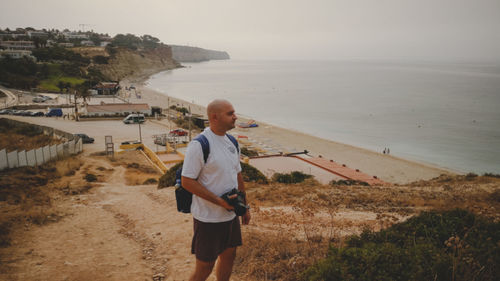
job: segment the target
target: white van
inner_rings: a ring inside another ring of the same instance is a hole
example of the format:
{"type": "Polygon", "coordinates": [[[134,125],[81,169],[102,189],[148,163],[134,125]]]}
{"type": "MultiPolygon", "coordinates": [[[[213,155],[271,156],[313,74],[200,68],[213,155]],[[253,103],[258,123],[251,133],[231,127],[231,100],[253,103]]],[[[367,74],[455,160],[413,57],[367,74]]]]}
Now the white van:
{"type": "Polygon", "coordinates": [[[130,114],[125,118],[124,117],[123,122],[126,124],[139,123],[143,123],[145,122],[145,118],[143,114],[130,114]]]}

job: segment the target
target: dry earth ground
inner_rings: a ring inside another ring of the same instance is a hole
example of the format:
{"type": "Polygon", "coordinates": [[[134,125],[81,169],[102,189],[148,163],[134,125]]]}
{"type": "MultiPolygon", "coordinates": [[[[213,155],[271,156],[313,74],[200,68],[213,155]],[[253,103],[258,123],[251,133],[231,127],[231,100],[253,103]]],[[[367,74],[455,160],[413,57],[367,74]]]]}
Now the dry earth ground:
{"type": "MultiPolygon", "coordinates": [[[[177,213],[172,187],[158,190],[155,184],[145,185],[141,183],[160,176],[139,152],[128,152],[110,159],[98,154],[80,156],[59,162],[33,173],[22,170],[12,170],[1,174],[0,224],[3,244],[0,250],[0,280],[187,280],[194,265],[194,258],[189,252],[192,229],[191,215],[177,213]],[[7,184],[18,186],[22,183],[38,187],[9,191],[7,184]],[[95,175],[95,183],[84,179],[94,179],[88,174],[95,175]]],[[[299,273],[325,254],[328,244],[341,245],[347,234],[360,233],[365,228],[376,230],[407,218],[422,210],[461,207],[498,219],[500,199],[499,179],[494,177],[476,177],[471,175],[454,177],[445,176],[404,186],[380,187],[346,186],[328,186],[312,181],[294,185],[273,184],[263,185],[247,183],[248,194],[253,216],[251,224],[243,229],[244,246],[239,249],[233,280],[296,280],[299,273]]],[[[215,280],[213,274],[209,280],[215,280]]]]}

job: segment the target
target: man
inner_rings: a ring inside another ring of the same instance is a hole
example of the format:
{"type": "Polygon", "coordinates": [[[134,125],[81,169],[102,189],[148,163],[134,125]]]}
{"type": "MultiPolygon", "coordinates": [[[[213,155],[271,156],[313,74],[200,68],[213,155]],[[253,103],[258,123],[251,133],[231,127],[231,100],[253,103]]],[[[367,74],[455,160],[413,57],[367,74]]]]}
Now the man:
{"type": "MultiPolygon", "coordinates": [[[[190,280],[206,280],[212,271],[217,259],[216,276],[218,281],[229,280],[236,254],[236,247],[242,245],[240,225],[238,218],[234,212],[234,208],[219,196],[235,188],[240,191],[245,192],[238,151],[230,139],[226,136],[226,132],[235,127],[236,116],[233,106],[227,100],[214,100],[206,107],[210,126],[204,130],[203,134],[209,142],[210,152],[205,164],[201,144],[196,141],[190,143],[187,150],[182,171],[182,186],[193,194],[191,209],[194,223],[194,234],[192,242],[192,253],[196,255],[196,264],[194,273],[190,276],[190,280]]],[[[248,224],[250,220],[250,213],[249,209],[241,218],[242,224],[248,224]]]]}

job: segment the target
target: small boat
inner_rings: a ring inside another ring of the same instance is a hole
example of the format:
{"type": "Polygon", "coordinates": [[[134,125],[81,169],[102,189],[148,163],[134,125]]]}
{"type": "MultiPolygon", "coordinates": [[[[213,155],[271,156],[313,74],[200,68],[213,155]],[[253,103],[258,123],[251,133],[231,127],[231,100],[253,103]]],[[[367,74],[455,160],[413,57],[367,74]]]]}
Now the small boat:
{"type": "Polygon", "coordinates": [[[237,124],[237,126],[241,128],[245,128],[258,127],[258,124],[254,121],[256,120],[251,120],[247,122],[242,122],[237,124]]]}

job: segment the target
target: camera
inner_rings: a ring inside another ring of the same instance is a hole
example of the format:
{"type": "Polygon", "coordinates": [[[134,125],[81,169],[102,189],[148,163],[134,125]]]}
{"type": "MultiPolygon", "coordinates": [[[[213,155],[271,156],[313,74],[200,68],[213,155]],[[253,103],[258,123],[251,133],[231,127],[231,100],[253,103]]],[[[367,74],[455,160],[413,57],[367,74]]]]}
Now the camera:
{"type": "Polygon", "coordinates": [[[232,189],[232,190],[228,192],[223,194],[221,197],[223,199],[230,205],[234,207],[234,212],[235,212],[237,216],[243,216],[247,211],[250,207],[246,204],[245,195],[243,192],[239,191],[236,189],[232,189]],[[236,195],[234,194],[238,195],[233,198],[229,198],[234,195],[236,195]]]}

